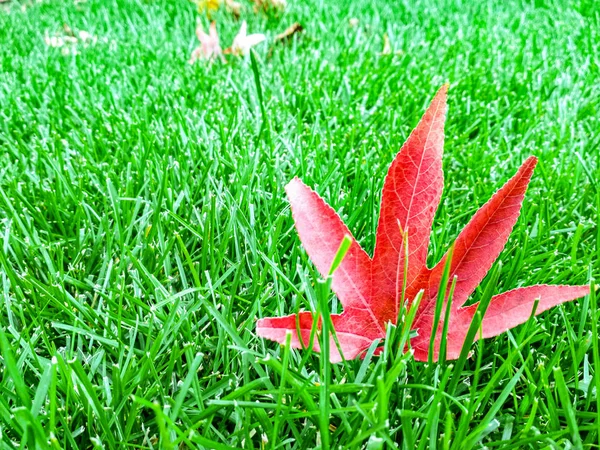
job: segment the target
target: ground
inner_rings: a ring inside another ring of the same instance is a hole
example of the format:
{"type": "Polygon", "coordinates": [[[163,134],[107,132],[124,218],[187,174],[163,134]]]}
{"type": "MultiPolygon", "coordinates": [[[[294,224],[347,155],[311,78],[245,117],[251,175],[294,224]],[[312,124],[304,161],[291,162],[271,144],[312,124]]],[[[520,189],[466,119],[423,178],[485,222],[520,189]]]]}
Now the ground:
{"type": "MultiPolygon", "coordinates": [[[[267,41],[255,47],[257,57],[190,65],[187,60],[197,43],[194,31],[197,16],[208,22],[189,1],[16,1],[0,4],[0,412],[0,448],[57,448],[394,448],[598,448],[600,373],[597,323],[600,318],[595,295],[560,306],[497,338],[477,342],[468,360],[429,365],[397,353],[330,366],[309,352],[291,351],[255,336],[256,318],[291,313],[314,306],[317,275],[299,242],[284,193],[284,185],[297,174],[332,204],[368,252],[372,252],[383,177],[391,160],[441,84],[450,82],[444,163],[445,191],[433,228],[429,262],[437,262],[469,218],[530,154],[540,159],[515,230],[497,265],[499,282],[486,288],[498,292],[535,283],[585,284],[597,277],[600,266],[599,192],[600,96],[600,7],[593,1],[378,1],[290,0],[283,15],[243,12],[250,32],[266,32],[267,41]],[[286,44],[273,44],[274,36],[297,20],[306,31],[286,44]],[[380,55],[387,32],[392,54],[380,55]],[[331,418],[321,413],[328,398],[331,418]],[[323,389],[323,373],[332,375],[323,389]]],[[[228,12],[214,14],[225,47],[240,26],[228,12]]],[[[472,300],[485,294],[486,282],[472,300]]]]}

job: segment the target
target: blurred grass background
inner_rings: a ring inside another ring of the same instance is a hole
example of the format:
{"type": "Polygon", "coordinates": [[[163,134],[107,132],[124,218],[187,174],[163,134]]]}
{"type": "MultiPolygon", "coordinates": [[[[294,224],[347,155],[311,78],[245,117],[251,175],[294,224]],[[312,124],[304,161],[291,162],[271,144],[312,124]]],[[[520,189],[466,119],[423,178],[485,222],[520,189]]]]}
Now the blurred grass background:
{"type": "MultiPolygon", "coordinates": [[[[314,304],[316,274],[298,240],[282,188],[296,174],[332,204],[368,252],[372,252],[381,185],[387,167],[441,83],[451,82],[444,162],[446,188],[431,237],[430,264],[437,261],[473,214],[531,153],[540,159],[518,223],[503,255],[498,291],[535,283],[586,284],[599,270],[600,7],[595,1],[293,1],[282,14],[255,14],[249,6],[242,14],[251,32],[266,32],[267,42],[256,47],[259,71],[257,79],[247,58],[226,63],[188,65],[189,54],[198,45],[194,32],[198,9],[190,1],[65,1],[13,2],[0,5],[0,434],[1,448],[307,448],[320,447],[319,411],[309,401],[318,398],[319,357],[284,350],[253,335],[256,317],[287,314],[314,304]],[[66,33],[89,32],[95,39],[59,49],[46,45],[45,38],[66,33]],[[284,45],[273,43],[273,37],[297,20],[306,30],[284,45]],[[380,55],[386,33],[394,54],[380,55]],[[263,102],[257,94],[257,81],[262,86],[263,102]]],[[[333,448],[594,448],[598,445],[600,372],[595,297],[554,309],[529,324],[474,347],[475,354],[460,374],[447,363],[432,367],[404,358],[398,379],[388,379],[391,362],[383,358],[333,367],[331,438],[333,448]],[[385,400],[376,392],[378,378],[396,386],[385,400]],[[454,392],[444,392],[445,382],[460,379],[454,392]]],[[[241,24],[223,9],[214,15],[225,48],[241,24]]]]}

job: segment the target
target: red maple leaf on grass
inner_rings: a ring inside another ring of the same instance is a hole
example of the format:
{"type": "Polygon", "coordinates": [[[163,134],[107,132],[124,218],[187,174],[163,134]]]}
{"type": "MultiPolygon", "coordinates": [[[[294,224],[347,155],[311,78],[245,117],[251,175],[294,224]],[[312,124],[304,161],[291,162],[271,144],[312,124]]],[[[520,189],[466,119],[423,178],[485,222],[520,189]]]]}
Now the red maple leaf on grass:
{"type": "MultiPolygon", "coordinates": [[[[432,334],[436,328],[433,361],[438,359],[443,326],[434,327],[437,298],[448,254],[432,270],[425,266],[432,224],[441,197],[443,186],[442,160],[447,89],[444,85],[437,94],[421,120],[391,164],[384,183],[374,254],[372,258],[361,248],[336,212],[298,178],[294,178],[286,188],[296,227],[304,248],[322,276],[326,278],[344,236],[352,237],[349,249],[333,276],[331,287],[343,305],[343,313],[330,316],[344,359],[353,359],[365,352],[374,340],[386,338],[386,325],[397,321],[402,295],[411,302],[421,290],[423,294],[413,325],[418,334],[410,342],[416,360],[427,362],[432,334]]],[[[458,358],[478,305],[463,306],[483,279],[504,247],[519,215],[524,196],[537,160],[530,156],[513,177],[480,208],[456,239],[449,267],[449,279],[457,278],[448,317],[446,358],[458,358]]],[[[536,314],[589,293],[589,286],[536,285],[512,290],[492,297],[481,324],[483,338],[492,337],[527,321],[537,300],[536,314]]],[[[314,321],[312,312],[301,312],[296,315],[260,319],[257,324],[257,335],[282,343],[286,343],[286,334],[291,333],[291,345],[295,348],[308,347],[314,321]]],[[[342,358],[332,337],[330,360],[339,363],[342,358]]],[[[313,350],[319,351],[318,340],[314,339],[313,350]]]]}

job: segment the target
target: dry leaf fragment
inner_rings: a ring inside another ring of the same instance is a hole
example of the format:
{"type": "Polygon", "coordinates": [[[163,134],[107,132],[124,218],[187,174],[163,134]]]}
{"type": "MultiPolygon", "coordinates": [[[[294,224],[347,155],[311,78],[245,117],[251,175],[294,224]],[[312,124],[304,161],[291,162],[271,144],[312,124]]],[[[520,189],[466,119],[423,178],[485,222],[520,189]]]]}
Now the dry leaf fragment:
{"type": "Polygon", "coordinates": [[[198,8],[198,12],[205,14],[210,18],[213,12],[215,12],[219,9],[221,4],[221,0],[198,0],[197,3],[198,8]]]}
{"type": "Polygon", "coordinates": [[[258,33],[247,35],[247,22],[244,20],[241,25],[239,32],[235,37],[231,46],[224,51],[225,54],[231,54],[237,56],[245,56],[249,54],[251,47],[265,41],[266,37],[263,33],[258,33]]]}
{"type": "Polygon", "coordinates": [[[399,50],[394,52],[392,49],[391,43],[389,37],[387,33],[386,32],[383,36],[383,48],[379,55],[390,55],[394,54],[397,55],[401,55],[402,51],[399,50]]]}
{"type": "Polygon", "coordinates": [[[388,34],[386,32],[383,37],[383,41],[384,41],[382,52],[379,54],[384,55],[390,55],[392,52],[392,50],[388,34]]]}
{"type": "Polygon", "coordinates": [[[229,12],[236,17],[234,18],[239,18],[244,5],[234,0],[225,0],[225,5],[228,12],[229,12]]]}
{"type": "Polygon", "coordinates": [[[266,12],[270,10],[273,10],[281,12],[286,8],[287,4],[287,0],[253,0],[255,12],[262,10],[266,12]]]}
{"type": "Polygon", "coordinates": [[[189,62],[190,64],[194,64],[198,60],[205,60],[212,61],[217,58],[222,58],[222,50],[221,50],[219,38],[216,27],[216,23],[213,21],[210,25],[208,34],[204,31],[200,20],[198,20],[196,30],[196,35],[200,43],[200,46],[193,50],[189,62]]]}
{"type": "Polygon", "coordinates": [[[303,28],[301,24],[297,22],[296,22],[291,25],[285,30],[274,38],[274,43],[282,42],[282,43],[292,38],[293,36],[294,35],[303,31],[303,28]]]}
{"type": "Polygon", "coordinates": [[[69,36],[61,36],[55,35],[51,36],[46,33],[44,37],[45,44],[50,47],[59,48],[63,47],[68,44],[74,44],[78,41],[76,38],[69,36]]]}
{"type": "MultiPolygon", "coordinates": [[[[438,360],[443,326],[433,324],[438,293],[447,256],[431,269],[425,266],[432,224],[441,197],[443,185],[442,159],[447,85],[437,94],[423,117],[393,161],[384,182],[374,255],[370,257],[353,238],[349,250],[333,276],[331,286],[343,306],[343,313],[331,315],[341,354],[334,339],[330,338],[331,362],[357,358],[377,339],[385,339],[387,323],[397,324],[401,298],[413,301],[418,292],[424,292],[413,326],[419,334],[410,341],[417,361],[428,361],[430,344],[433,339],[433,360],[438,360]]],[[[526,190],[537,161],[536,157],[529,157],[516,174],[478,210],[456,239],[449,275],[457,280],[449,313],[446,356],[449,360],[458,358],[478,305],[463,306],[484,278],[504,247],[519,215],[526,190]]],[[[302,244],[321,275],[326,277],[342,240],[351,233],[336,212],[316,193],[295,177],[286,187],[294,221],[302,244]]],[[[539,300],[536,315],[559,304],[585,296],[589,293],[589,286],[538,285],[515,289],[492,297],[481,325],[484,338],[493,337],[529,320],[534,303],[539,300]]],[[[290,333],[293,348],[304,348],[310,343],[314,320],[311,311],[288,316],[260,319],[257,323],[257,335],[283,344],[290,333]]],[[[441,323],[448,305],[445,300],[442,310],[441,323]]],[[[319,342],[314,340],[313,350],[319,351],[319,342]]]]}
{"type": "MultiPolygon", "coordinates": [[[[63,24],[63,30],[64,34],[59,34],[49,35],[47,31],[44,36],[44,41],[47,46],[55,48],[60,48],[62,53],[65,55],[74,54],[74,55],[78,54],[78,48],[82,46],[87,47],[94,45],[98,42],[98,37],[86,31],[81,30],[74,32],[67,24],[63,24]]],[[[105,38],[100,41],[105,43],[109,41],[105,38]]]]}
{"type": "Polygon", "coordinates": [[[357,27],[359,24],[359,19],[357,18],[350,18],[348,23],[351,28],[357,27]]]}
{"type": "Polygon", "coordinates": [[[199,12],[206,15],[210,20],[213,13],[217,11],[224,5],[227,11],[233,15],[238,19],[244,6],[240,2],[233,0],[196,0],[199,12]]]}
{"type": "Polygon", "coordinates": [[[98,40],[98,38],[87,31],[81,30],[78,32],[78,41],[82,42],[84,45],[89,44],[95,44],[98,40]]]}
{"type": "Polygon", "coordinates": [[[71,28],[67,23],[63,23],[63,30],[65,34],[65,35],[73,37],[75,37],[75,34],[71,28]]]}

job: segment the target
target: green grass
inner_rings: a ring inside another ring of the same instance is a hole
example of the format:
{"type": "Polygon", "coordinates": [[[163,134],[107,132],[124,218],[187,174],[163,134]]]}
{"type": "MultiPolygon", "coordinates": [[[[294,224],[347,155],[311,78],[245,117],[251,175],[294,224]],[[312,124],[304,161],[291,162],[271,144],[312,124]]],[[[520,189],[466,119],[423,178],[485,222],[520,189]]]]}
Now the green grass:
{"type": "MultiPolygon", "coordinates": [[[[298,19],[306,35],[288,46],[259,45],[255,73],[249,60],[190,67],[186,61],[195,45],[196,6],[185,1],[13,2],[0,10],[0,448],[241,448],[292,449],[315,448],[328,441],[332,448],[466,449],[471,448],[599,448],[600,373],[597,298],[593,296],[556,308],[499,337],[474,344],[472,358],[457,363],[426,365],[391,349],[382,356],[337,365],[321,364],[318,355],[290,350],[254,336],[255,319],[317,307],[324,290],[297,237],[282,188],[296,174],[331,203],[368,251],[372,252],[380,192],[386,168],[440,85],[451,82],[444,160],[446,190],[434,224],[429,262],[437,261],[472,214],[532,153],[540,159],[519,220],[495,270],[473,297],[474,302],[509,288],[538,283],[587,284],[600,270],[600,164],[600,8],[593,0],[468,2],[459,0],[381,1],[288,0],[290,7],[281,18],[246,13],[250,32],[265,31],[270,38],[298,19]],[[99,41],[73,55],[45,45],[43,35],[62,31],[63,24],[98,35],[99,41]],[[379,56],[385,31],[399,55],[379,56]],[[353,16],[361,20],[357,28],[347,25],[353,16]],[[257,93],[256,74],[262,86],[262,102],[257,93]]],[[[223,44],[228,44],[240,25],[224,14],[217,16],[223,44]]],[[[399,340],[411,330],[399,328],[399,340]]],[[[340,310],[332,297],[331,313],[340,310]]]]}

